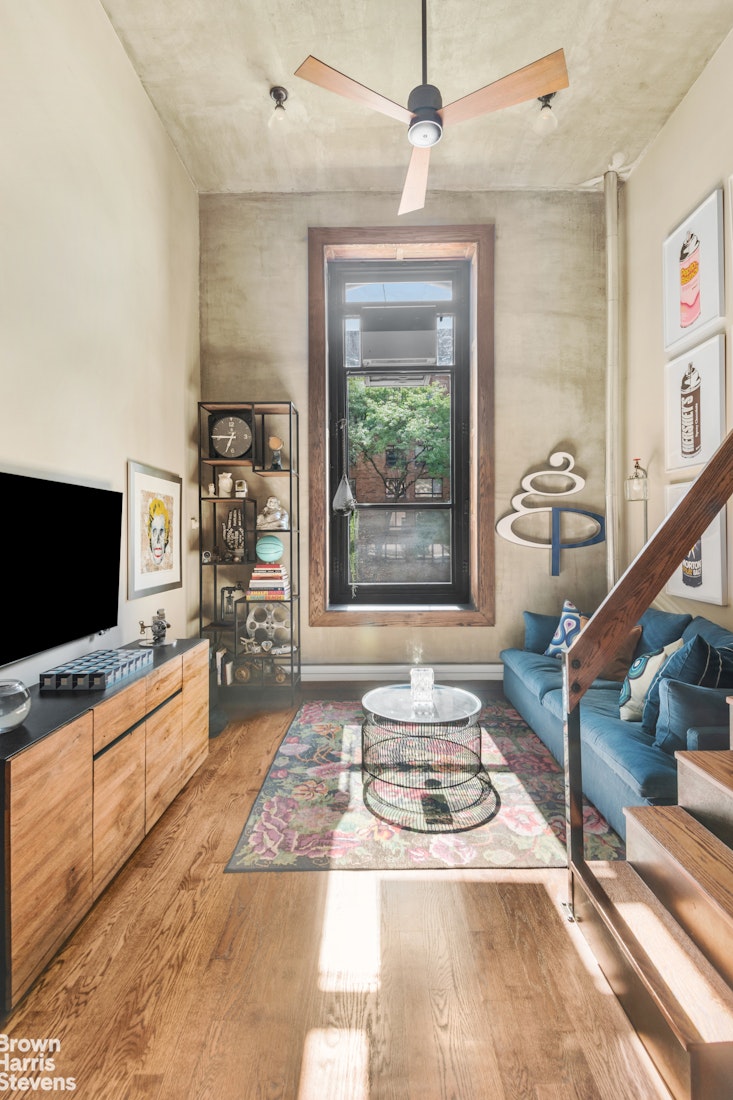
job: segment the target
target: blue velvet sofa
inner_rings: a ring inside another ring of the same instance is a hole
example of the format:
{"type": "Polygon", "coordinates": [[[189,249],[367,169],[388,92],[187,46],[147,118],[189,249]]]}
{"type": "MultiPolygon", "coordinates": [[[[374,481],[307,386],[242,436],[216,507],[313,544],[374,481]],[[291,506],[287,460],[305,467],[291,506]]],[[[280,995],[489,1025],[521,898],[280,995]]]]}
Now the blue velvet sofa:
{"type": "MultiPolygon", "coordinates": [[[[677,798],[676,749],[717,749],[729,747],[729,707],[725,699],[733,694],[733,634],[705,618],[648,609],[639,621],[641,632],[634,654],[634,662],[681,639],[682,646],[663,666],[653,682],[644,711],[644,721],[627,721],[620,718],[620,700],[623,684],[617,680],[597,679],[580,702],[583,793],[615,830],[625,840],[624,806],[675,803],[677,798]],[[710,655],[715,656],[717,672],[710,673],[710,655]],[[651,696],[655,691],[655,705],[651,708],[651,696]]],[[[525,612],[525,649],[509,648],[502,651],[504,695],[562,765],[564,757],[562,683],[562,660],[545,654],[558,622],[558,617],[525,612]]]]}

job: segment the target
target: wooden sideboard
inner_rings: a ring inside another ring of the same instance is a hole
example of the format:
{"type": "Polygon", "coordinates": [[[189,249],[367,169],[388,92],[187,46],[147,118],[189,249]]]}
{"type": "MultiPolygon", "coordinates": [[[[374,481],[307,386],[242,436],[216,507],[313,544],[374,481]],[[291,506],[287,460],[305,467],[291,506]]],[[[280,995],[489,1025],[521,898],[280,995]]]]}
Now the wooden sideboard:
{"type": "Polygon", "coordinates": [[[153,666],[108,690],[81,694],[32,691],[32,709],[24,725],[0,737],[0,759],[4,772],[2,791],[3,869],[2,948],[3,1011],[11,1010],[82,919],[91,906],[207,756],[209,733],[209,646],[206,640],[188,639],[155,648],[153,666]]]}

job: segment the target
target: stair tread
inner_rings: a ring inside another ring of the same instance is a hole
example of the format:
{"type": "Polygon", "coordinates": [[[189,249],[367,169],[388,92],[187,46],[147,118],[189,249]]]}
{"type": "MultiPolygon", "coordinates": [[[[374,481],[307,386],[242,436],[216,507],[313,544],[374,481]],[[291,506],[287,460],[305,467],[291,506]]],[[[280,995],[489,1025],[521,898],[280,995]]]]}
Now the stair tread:
{"type": "Polygon", "coordinates": [[[730,791],[733,798],[733,750],[713,750],[699,751],[682,751],[675,754],[679,765],[690,767],[700,774],[704,775],[707,780],[714,783],[719,787],[730,791]]]}
{"type": "Polygon", "coordinates": [[[674,806],[630,807],[625,810],[627,816],[634,819],[677,864],[704,892],[708,901],[733,922],[733,852],[724,842],[720,840],[683,807],[674,806]]]}
{"type": "Polygon", "coordinates": [[[733,1042],[733,991],[629,863],[622,861],[598,862],[593,863],[594,874],[626,927],[624,942],[637,960],[645,956],[651,966],[643,966],[648,986],[685,1047],[703,1043],[733,1042]]]}

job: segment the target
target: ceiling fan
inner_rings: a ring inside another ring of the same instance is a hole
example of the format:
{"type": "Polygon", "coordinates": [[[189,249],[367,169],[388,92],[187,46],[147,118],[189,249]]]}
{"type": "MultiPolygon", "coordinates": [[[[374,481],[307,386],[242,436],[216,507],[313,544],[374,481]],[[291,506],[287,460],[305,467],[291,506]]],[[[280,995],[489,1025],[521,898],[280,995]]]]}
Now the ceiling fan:
{"type": "Polygon", "coordinates": [[[413,148],[398,213],[398,215],[424,208],[431,148],[442,138],[443,127],[567,88],[569,83],[563,49],[558,50],[445,106],[438,88],[427,82],[427,47],[426,14],[427,0],[422,0],[422,83],[411,91],[406,108],[359,83],[311,55],[296,70],[295,75],[407,124],[409,141],[413,148]]]}

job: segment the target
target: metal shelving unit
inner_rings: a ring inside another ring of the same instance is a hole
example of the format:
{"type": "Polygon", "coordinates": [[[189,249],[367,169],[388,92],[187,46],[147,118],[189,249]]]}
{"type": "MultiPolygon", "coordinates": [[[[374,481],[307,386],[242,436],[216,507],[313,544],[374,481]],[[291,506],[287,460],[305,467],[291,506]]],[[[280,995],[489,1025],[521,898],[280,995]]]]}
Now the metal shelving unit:
{"type": "Polygon", "coordinates": [[[292,402],[227,402],[199,402],[199,439],[200,635],[210,639],[218,686],[222,696],[257,690],[289,690],[293,697],[301,679],[300,634],[300,548],[299,415],[292,402]],[[284,598],[255,599],[247,596],[253,571],[261,563],[256,546],[266,536],[275,536],[283,548],[278,563],[286,569],[290,589],[284,598]],[[212,427],[221,416],[247,421],[251,432],[251,445],[231,459],[217,452],[212,442],[212,427]],[[263,514],[271,497],[288,516],[263,526],[263,514]],[[220,490],[220,475],[232,475],[231,496],[220,490]],[[277,439],[283,443],[279,449],[271,445],[277,439]]]}

